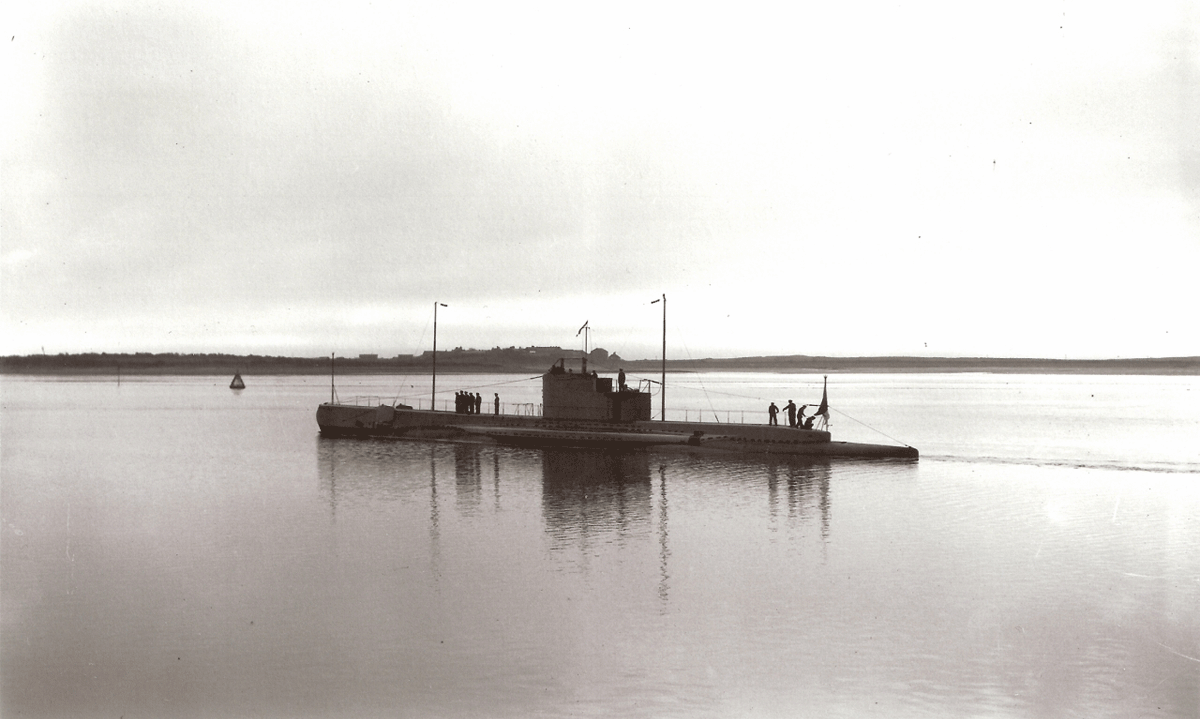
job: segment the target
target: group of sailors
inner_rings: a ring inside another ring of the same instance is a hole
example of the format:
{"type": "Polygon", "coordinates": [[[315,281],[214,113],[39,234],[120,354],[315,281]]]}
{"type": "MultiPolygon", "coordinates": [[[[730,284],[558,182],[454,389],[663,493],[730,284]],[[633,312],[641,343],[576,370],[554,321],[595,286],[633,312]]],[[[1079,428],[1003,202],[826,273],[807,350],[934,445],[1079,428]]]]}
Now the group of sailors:
{"type": "MultiPolygon", "coordinates": [[[[805,417],[805,411],[809,405],[803,405],[798,408],[790,398],[783,409],[787,415],[789,426],[793,428],[808,429],[812,429],[817,415],[805,417]]],[[[781,411],[773,401],[768,408],[769,420],[769,425],[779,425],[777,414],[781,411]]]]}
{"type": "Polygon", "coordinates": [[[477,393],[473,394],[469,392],[461,391],[457,391],[455,397],[455,412],[462,414],[478,414],[481,412],[482,396],[477,393]]]}
{"type": "MultiPolygon", "coordinates": [[[[455,412],[462,414],[481,414],[481,410],[483,398],[479,393],[473,393],[462,391],[458,391],[455,395],[455,412]]],[[[500,401],[498,393],[494,393],[494,414],[500,414],[500,401]]]]}

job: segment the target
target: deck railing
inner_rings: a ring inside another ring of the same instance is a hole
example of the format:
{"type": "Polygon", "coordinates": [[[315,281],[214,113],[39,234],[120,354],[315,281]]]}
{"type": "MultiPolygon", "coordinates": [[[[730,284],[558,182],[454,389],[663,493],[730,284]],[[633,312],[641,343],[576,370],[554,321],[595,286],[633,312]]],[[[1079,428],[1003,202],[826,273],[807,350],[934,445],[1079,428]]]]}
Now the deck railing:
{"type": "MultiPolygon", "coordinates": [[[[722,410],[682,408],[678,409],[667,408],[667,421],[674,421],[718,422],[730,424],[758,424],[765,425],[769,424],[769,413],[761,410],[722,410]]],[[[788,426],[787,412],[781,409],[777,418],[779,426],[788,426]]],[[[818,418],[814,428],[828,429],[818,418]]],[[[809,414],[804,419],[814,416],[809,414]]]]}
{"type": "MultiPolygon", "coordinates": [[[[720,410],[689,408],[667,408],[667,421],[703,422],[717,422],[731,424],[768,424],[768,415],[765,411],[751,410],[720,410]]],[[[500,414],[533,417],[543,417],[543,405],[539,403],[502,403],[500,414]]],[[[393,404],[393,399],[380,396],[356,396],[349,400],[341,400],[342,404],[370,407],[393,404]]],[[[439,399],[435,407],[440,411],[453,411],[453,399],[439,399]]],[[[410,402],[400,401],[419,410],[428,409],[429,403],[420,398],[410,402]]],[[[483,415],[493,415],[494,405],[486,402],[481,409],[483,415]]],[[[779,422],[781,426],[787,426],[786,412],[780,410],[779,422]]],[[[655,415],[652,419],[659,420],[659,416],[655,415]]]]}
{"type": "MultiPolygon", "coordinates": [[[[543,405],[538,403],[502,403],[500,407],[500,414],[538,417],[542,416],[543,405]]],[[[381,405],[394,405],[394,401],[390,398],[386,398],[379,396],[356,396],[350,399],[341,399],[339,403],[347,405],[375,407],[381,405]]],[[[401,399],[398,403],[405,404],[418,410],[429,410],[429,403],[422,399],[401,399]]],[[[438,411],[453,412],[453,400],[445,399],[439,399],[434,406],[438,411]]],[[[481,415],[494,415],[494,403],[484,403],[481,407],[481,415]]]]}
{"type": "MultiPolygon", "coordinates": [[[[682,409],[667,409],[667,421],[680,421],[679,413],[683,414],[682,421],[688,422],[692,421],[701,422],[699,421],[718,422],[730,424],[735,423],[746,424],[746,410],[708,410],[684,408],[682,409]]],[[[751,411],[752,423],[758,423],[753,421],[753,416],[758,413],[751,411]]]]}
{"type": "Polygon", "coordinates": [[[382,404],[390,404],[390,402],[385,402],[383,396],[356,396],[348,400],[344,399],[340,399],[340,403],[346,405],[370,407],[376,407],[382,404]]]}

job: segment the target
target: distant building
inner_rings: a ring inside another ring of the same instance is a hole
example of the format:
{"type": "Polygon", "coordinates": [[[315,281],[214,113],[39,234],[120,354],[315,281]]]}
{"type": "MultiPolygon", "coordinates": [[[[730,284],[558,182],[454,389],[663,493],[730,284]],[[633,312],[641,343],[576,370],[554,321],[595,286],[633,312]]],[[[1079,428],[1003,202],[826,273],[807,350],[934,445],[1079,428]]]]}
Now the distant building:
{"type": "Polygon", "coordinates": [[[378,354],[374,353],[369,354],[360,354],[359,357],[360,360],[378,360],[378,354]]]}

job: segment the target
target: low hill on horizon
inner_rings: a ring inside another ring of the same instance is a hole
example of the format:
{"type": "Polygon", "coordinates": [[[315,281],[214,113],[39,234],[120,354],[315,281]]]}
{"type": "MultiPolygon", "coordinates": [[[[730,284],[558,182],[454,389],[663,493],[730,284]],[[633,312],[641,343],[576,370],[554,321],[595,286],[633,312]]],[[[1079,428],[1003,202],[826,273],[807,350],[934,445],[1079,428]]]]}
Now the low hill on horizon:
{"type": "MultiPolygon", "coordinates": [[[[433,354],[427,351],[421,354],[382,358],[372,353],[352,357],[294,357],[208,353],[95,353],[12,356],[0,357],[0,373],[36,375],[179,374],[205,375],[242,374],[351,374],[385,374],[433,371],[433,354]]],[[[877,357],[842,357],[789,355],[666,361],[667,371],[753,371],[795,373],[853,372],[857,373],[948,372],[1193,375],[1200,375],[1200,357],[1101,359],[995,358],[977,357],[959,358],[887,356],[877,357]]],[[[487,350],[458,348],[436,353],[438,373],[541,373],[563,357],[575,368],[582,353],[557,347],[494,348],[487,350]]],[[[614,374],[619,368],[642,372],[661,371],[662,359],[627,360],[598,348],[588,354],[589,370],[614,374]]]]}

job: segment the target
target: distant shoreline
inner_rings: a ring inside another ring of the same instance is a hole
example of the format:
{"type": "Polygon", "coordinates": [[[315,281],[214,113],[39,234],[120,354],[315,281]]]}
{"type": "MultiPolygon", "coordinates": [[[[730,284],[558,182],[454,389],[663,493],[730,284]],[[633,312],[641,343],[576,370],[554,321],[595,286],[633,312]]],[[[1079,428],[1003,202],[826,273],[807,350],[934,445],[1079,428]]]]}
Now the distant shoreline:
{"type": "MultiPolygon", "coordinates": [[[[902,373],[1079,374],[1106,375],[1200,375],[1200,357],[1080,360],[1059,360],[1027,358],[825,357],[795,355],[791,356],[666,360],[667,372],[766,372],[790,374],[866,373],[890,374],[902,373]]],[[[240,355],[138,353],[134,354],[76,354],[11,356],[0,358],[0,374],[59,376],[164,375],[231,376],[236,372],[247,375],[330,375],[332,359],[240,355]]],[[[578,367],[579,351],[542,347],[438,352],[437,374],[540,374],[563,356],[578,367]]],[[[420,356],[337,358],[332,368],[337,375],[430,374],[433,359],[428,352],[420,356]]],[[[612,374],[620,368],[640,374],[653,374],[662,370],[662,360],[629,360],[595,349],[589,357],[589,369],[612,374]]]]}

